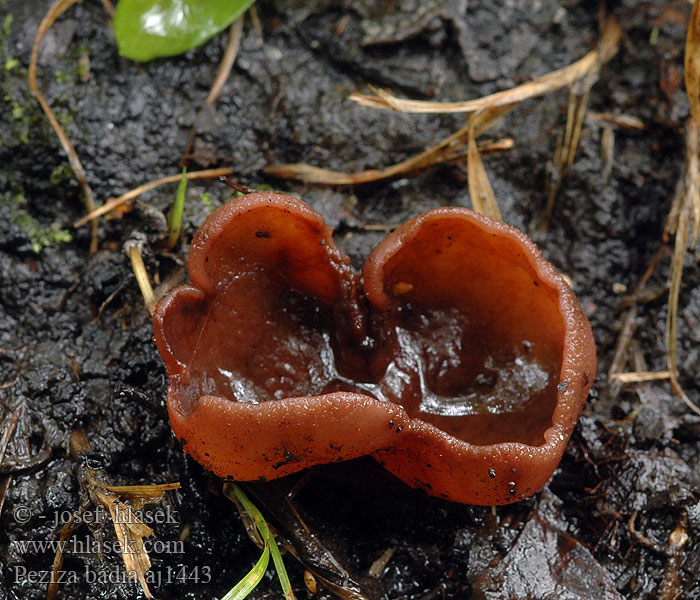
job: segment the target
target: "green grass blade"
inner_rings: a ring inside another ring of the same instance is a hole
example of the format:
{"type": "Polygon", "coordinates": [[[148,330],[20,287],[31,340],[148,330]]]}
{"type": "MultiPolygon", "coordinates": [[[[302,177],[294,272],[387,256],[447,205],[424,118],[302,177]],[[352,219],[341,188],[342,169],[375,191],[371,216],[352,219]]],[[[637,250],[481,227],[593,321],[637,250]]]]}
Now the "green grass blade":
{"type": "Polygon", "coordinates": [[[249,499],[241,489],[235,483],[229,483],[224,486],[224,494],[229,498],[234,497],[253,520],[259,532],[267,547],[269,547],[278,577],[286,600],[295,600],[295,598],[287,572],[280,552],[277,544],[263,516],[258,509],[249,499]]]}
{"type": "Polygon", "coordinates": [[[269,545],[266,543],[263,549],[263,553],[257,562],[253,567],[221,600],[243,600],[252,592],[262,579],[268,567],[270,554],[269,549],[269,545]]]}
{"type": "Polygon", "coordinates": [[[292,590],[291,585],[282,557],[277,544],[273,536],[270,537],[270,551],[277,574],[286,600],[296,600],[292,590]]]}
{"type": "Polygon", "coordinates": [[[177,242],[180,236],[182,228],[182,223],[187,186],[188,182],[186,175],[186,169],[183,167],[182,176],[178,188],[175,201],[170,214],[168,228],[169,226],[168,248],[173,249],[177,242]]]}

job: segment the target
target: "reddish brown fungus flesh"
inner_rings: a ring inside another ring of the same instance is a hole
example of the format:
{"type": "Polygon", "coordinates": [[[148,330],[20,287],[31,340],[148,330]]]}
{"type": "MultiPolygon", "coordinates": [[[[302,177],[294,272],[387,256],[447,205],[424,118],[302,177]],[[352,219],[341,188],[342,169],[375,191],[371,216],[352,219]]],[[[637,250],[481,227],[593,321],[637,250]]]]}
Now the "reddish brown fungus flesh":
{"type": "Polygon", "coordinates": [[[176,289],[158,305],[154,318],[154,334],[169,375],[168,406],[172,427],[188,453],[217,475],[243,480],[280,477],[314,465],[371,455],[407,484],[452,501],[480,504],[504,504],[532,495],[548,480],[560,459],[594,377],[596,358],[590,326],[569,287],[523,233],[462,208],[435,209],[416,217],[391,234],[372,252],[359,275],[336,247],[324,219],[299,200],[275,193],[254,193],[229,203],[211,215],[194,237],[189,257],[190,284],[176,289]]]}

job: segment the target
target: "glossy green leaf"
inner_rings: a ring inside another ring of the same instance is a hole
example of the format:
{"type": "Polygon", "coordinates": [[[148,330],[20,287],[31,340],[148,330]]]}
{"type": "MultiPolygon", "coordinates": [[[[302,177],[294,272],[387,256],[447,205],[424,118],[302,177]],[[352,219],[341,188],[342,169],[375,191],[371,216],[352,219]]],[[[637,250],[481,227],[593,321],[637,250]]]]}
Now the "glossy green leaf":
{"type": "Polygon", "coordinates": [[[160,57],[177,55],[202,44],[235,21],[252,4],[254,0],[119,0],[113,21],[115,37],[121,55],[137,61],[146,61],[160,57]]]}

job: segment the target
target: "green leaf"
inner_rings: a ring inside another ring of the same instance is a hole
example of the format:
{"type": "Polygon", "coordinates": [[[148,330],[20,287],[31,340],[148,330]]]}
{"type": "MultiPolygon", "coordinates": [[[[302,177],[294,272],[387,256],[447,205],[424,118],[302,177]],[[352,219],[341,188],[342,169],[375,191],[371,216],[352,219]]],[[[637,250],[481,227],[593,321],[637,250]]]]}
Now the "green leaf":
{"type": "Polygon", "coordinates": [[[177,55],[202,44],[235,21],[252,4],[254,0],[120,0],[117,6],[113,22],[115,36],[120,54],[135,61],[146,61],[160,57],[177,55]]]}

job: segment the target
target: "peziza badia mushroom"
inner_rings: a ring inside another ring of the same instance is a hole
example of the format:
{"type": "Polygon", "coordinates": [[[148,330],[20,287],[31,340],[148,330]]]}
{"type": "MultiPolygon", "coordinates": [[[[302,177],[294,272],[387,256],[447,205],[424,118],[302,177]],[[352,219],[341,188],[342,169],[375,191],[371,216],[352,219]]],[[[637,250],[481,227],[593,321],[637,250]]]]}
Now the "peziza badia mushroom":
{"type": "Polygon", "coordinates": [[[371,455],[405,483],[451,501],[486,505],[505,504],[533,495],[547,482],[558,464],[595,375],[596,360],[591,328],[570,288],[523,233],[463,208],[441,208],[419,215],[386,237],[369,256],[360,276],[334,244],[330,230],[321,217],[301,201],[277,193],[253,193],[226,204],[210,216],[194,237],[189,256],[190,283],[176,289],[160,302],[153,317],[155,338],[169,375],[168,408],[173,431],[194,458],[217,475],[243,481],[281,477],[315,465],[371,455]]]}

